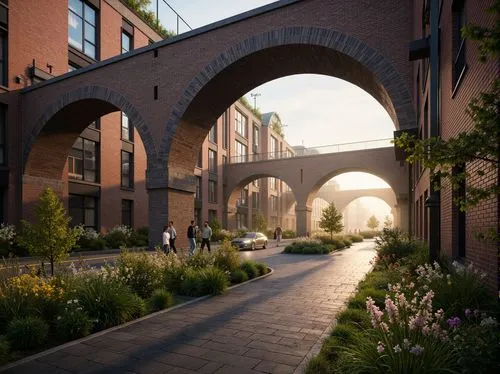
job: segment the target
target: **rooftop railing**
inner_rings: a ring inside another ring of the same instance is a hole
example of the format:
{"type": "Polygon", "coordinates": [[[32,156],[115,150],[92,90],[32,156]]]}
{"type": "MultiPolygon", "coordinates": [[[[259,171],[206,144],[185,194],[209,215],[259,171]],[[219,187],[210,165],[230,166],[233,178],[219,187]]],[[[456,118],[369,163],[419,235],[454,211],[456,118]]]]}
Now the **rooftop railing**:
{"type": "Polygon", "coordinates": [[[371,149],[393,147],[394,145],[392,144],[393,138],[385,138],[376,140],[357,142],[344,143],[314,147],[305,147],[299,146],[294,148],[293,153],[289,150],[265,153],[255,153],[246,155],[232,156],[229,161],[230,164],[254,162],[299,157],[311,156],[352,151],[366,150],[371,149]]]}

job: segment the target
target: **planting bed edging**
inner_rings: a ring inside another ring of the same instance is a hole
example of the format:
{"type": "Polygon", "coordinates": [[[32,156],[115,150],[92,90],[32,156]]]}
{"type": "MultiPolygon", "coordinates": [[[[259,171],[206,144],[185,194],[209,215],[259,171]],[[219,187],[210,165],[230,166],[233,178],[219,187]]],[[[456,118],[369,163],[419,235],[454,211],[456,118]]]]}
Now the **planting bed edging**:
{"type": "MultiPolygon", "coordinates": [[[[2,372],[37,359],[51,354],[72,346],[92,339],[123,328],[148,319],[177,309],[182,307],[202,301],[214,296],[210,295],[205,295],[185,302],[166,309],[161,310],[131,321],[95,333],[79,339],[62,344],[16,361],[6,365],[0,368],[0,372],[2,372]]],[[[274,268],[268,267],[268,273],[241,283],[228,287],[227,290],[228,291],[241,286],[267,277],[274,273],[274,268]]]]}

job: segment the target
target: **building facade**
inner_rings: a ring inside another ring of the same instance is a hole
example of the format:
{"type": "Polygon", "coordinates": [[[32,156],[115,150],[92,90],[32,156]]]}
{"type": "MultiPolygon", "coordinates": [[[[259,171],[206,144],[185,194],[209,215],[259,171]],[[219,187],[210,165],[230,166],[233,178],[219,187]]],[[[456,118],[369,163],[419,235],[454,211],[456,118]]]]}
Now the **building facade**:
{"type": "Polygon", "coordinates": [[[289,187],[283,182],[273,177],[256,179],[232,192],[232,200],[223,202],[224,176],[224,166],[228,163],[239,163],[270,158],[278,158],[284,155],[293,156],[293,150],[279,133],[273,129],[272,124],[280,118],[274,113],[266,113],[261,116],[255,111],[243,100],[238,100],[227,109],[217,120],[204,141],[198,157],[198,163],[195,169],[196,181],[195,205],[194,218],[199,225],[206,220],[210,222],[216,220],[225,228],[232,230],[237,229],[254,229],[259,215],[263,217],[269,229],[280,225],[285,229],[295,230],[295,199],[289,187]]]}
{"type": "MultiPolygon", "coordinates": [[[[469,131],[474,125],[471,117],[465,112],[470,101],[481,93],[490,90],[493,80],[499,77],[500,65],[498,60],[491,59],[485,63],[479,62],[478,43],[463,38],[460,31],[463,26],[470,23],[476,25],[493,27],[496,14],[485,11],[494,1],[446,0],[436,2],[434,12],[431,8],[434,1],[426,0],[413,1],[414,22],[413,27],[414,40],[425,39],[430,41],[430,47],[421,49],[422,53],[413,60],[414,100],[417,111],[418,135],[422,139],[437,134],[444,139],[457,136],[460,132],[469,131]],[[432,39],[437,40],[439,35],[436,58],[432,53],[432,39]],[[434,62],[436,67],[435,78],[431,75],[434,62]],[[435,20],[437,33],[431,28],[435,20]]],[[[429,173],[418,164],[414,165],[412,178],[413,222],[413,233],[434,246],[437,253],[464,263],[473,263],[488,274],[489,283],[497,290],[498,284],[498,243],[494,241],[479,240],[476,234],[492,229],[498,233],[499,215],[498,195],[491,198],[464,212],[454,202],[454,198],[464,196],[468,186],[485,186],[500,183],[497,170],[492,169],[482,176],[475,172],[481,164],[481,160],[467,165],[458,165],[454,172],[459,172],[465,169],[470,176],[458,189],[453,190],[446,181],[441,181],[440,190],[433,191],[429,173]],[[436,206],[435,214],[433,219],[432,206],[436,206]]]]}
{"type": "MultiPolygon", "coordinates": [[[[1,0],[0,5],[0,24],[2,43],[0,91],[7,92],[11,90],[28,87],[51,78],[95,63],[149,44],[161,40],[160,36],[131,9],[119,0],[19,1],[1,0]]],[[[63,197],[74,224],[80,224],[98,231],[106,230],[120,223],[136,228],[147,225],[145,177],[146,161],[145,151],[139,135],[124,113],[115,112],[96,119],[82,132],[74,144],[63,174],[63,197]]],[[[2,127],[0,137],[0,222],[11,220],[15,206],[7,200],[6,188],[17,188],[8,172],[18,170],[16,158],[6,156],[15,154],[16,133],[13,128],[2,127]]],[[[25,184],[23,203],[28,204],[30,190],[25,184]]],[[[36,195],[29,204],[35,204],[36,195]]]]}

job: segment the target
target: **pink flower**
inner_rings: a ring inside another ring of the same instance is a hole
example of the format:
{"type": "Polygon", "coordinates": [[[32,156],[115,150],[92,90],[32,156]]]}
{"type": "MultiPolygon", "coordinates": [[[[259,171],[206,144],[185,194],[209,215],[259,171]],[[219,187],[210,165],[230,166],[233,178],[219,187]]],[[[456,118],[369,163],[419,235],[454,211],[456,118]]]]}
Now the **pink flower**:
{"type": "Polygon", "coordinates": [[[385,308],[388,314],[389,319],[390,323],[394,323],[397,319],[399,314],[398,313],[398,309],[391,298],[387,295],[386,294],[385,303],[385,308]]]}
{"type": "Polygon", "coordinates": [[[385,345],[380,341],[379,340],[377,347],[377,352],[380,353],[384,352],[385,349],[385,345]]]}

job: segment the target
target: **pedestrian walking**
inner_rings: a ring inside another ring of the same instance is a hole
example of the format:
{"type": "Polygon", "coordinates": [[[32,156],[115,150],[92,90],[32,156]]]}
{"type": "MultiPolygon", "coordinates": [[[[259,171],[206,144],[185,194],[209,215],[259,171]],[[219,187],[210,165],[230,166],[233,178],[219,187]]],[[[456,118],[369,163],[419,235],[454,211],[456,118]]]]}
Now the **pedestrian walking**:
{"type": "Polygon", "coordinates": [[[168,232],[170,236],[169,242],[170,248],[176,254],[177,254],[176,245],[175,247],[175,242],[177,235],[176,231],[173,224],[173,221],[169,221],[168,230],[168,232]]]}
{"type": "Polygon", "coordinates": [[[204,226],[201,231],[201,236],[202,240],[201,245],[201,249],[200,249],[202,252],[206,244],[209,253],[210,252],[211,252],[210,244],[210,240],[212,235],[212,230],[210,226],[208,225],[208,221],[204,221],[204,226]]]}
{"type": "Polygon", "coordinates": [[[276,246],[279,247],[282,237],[282,230],[280,226],[277,226],[274,233],[274,237],[276,240],[276,246]]]}
{"type": "Polygon", "coordinates": [[[196,247],[196,228],[194,222],[194,220],[192,220],[187,230],[187,236],[189,243],[190,246],[189,251],[189,256],[195,255],[194,254],[196,247]]]}
{"type": "Polygon", "coordinates": [[[168,231],[169,226],[164,226],[162,238],[162,250],[167,254],[169,253],[170,249],[170,235],[168,231]]]}

